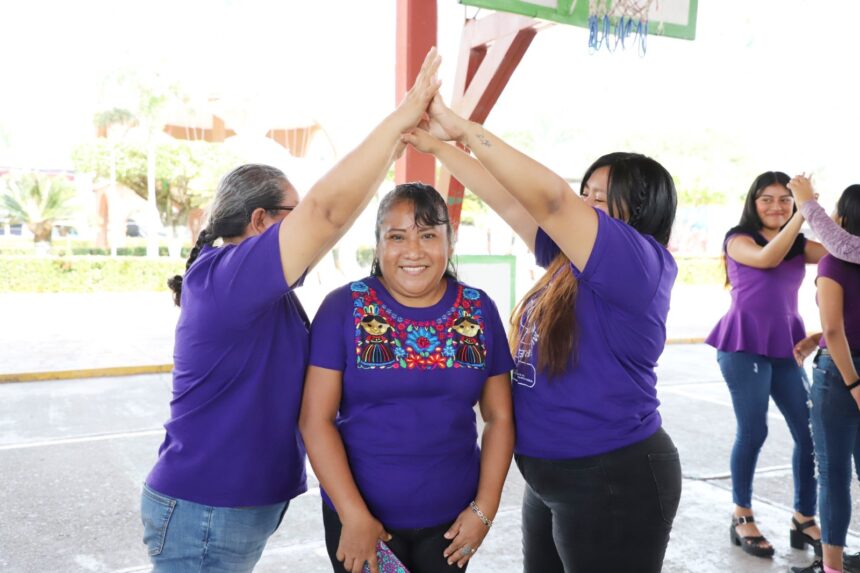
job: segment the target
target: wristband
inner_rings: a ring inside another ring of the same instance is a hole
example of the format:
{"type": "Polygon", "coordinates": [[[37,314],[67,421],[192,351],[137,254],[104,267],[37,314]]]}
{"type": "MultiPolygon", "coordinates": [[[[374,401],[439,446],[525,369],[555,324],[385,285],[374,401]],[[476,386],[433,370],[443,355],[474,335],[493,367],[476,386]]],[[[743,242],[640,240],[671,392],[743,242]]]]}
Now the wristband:
{"type": "Polygon", "coordinates": [[[493,522],[480,510],[474,501],[470,502],[470,507],[477,516],[488,529],[492,526],[493,522]]]}
{"type": "Polygon", "coordinates": [[[859,385],[860,387],[860,378],[858,378],[855,382],[851,384],[846,386],[849,391],[849,392],[858,387],[859,385]]]}

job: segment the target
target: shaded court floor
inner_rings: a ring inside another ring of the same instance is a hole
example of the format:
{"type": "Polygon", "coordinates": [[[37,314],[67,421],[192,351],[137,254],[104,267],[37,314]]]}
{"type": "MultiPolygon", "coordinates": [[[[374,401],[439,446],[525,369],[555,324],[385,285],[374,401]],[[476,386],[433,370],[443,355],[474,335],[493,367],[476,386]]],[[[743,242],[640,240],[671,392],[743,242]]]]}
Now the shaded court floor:
{"type": "MultiPolygon", "coordinates": [[[[0,384],[0,568],[4,573],[57,572],[145,572],[149,570],[138,513],[140,484],[153,462],[162,436],[170,390],[170,376],[163,374],[109,378],[0,384]]],[[[809,564],[812,552],[791,550],[788,539],[792,487],[790,469],[792,444],[785,423],[771,404],[770,434],[757,466],[755,509],[763,530],[778,550],[773,560],[754,559],[729,545],[728,536],[731,502],[728,462],[735,427],[729,397],[718,370],[713,349],[702,345],[669,345],[661,361],[659,392],[665,425],[680,449],[685,480],[682,500],[663,570],[671,573],[739,571],[744,572],[787,571],[790,565],[809,564]]],[[[257,572],[296,571],[310,573],[330,571],[324,547],[317,481],[311,476],[309,492],[294,500],[279,531],[271,538],[257,572]]],[[[516,467],[511,468],[495,525],[469,568],[473,573],[521,572],[520,505],[523,483],[516,467]]],[[[859,549],[860,493],[854,483],[850,551],[859,549]]]]}

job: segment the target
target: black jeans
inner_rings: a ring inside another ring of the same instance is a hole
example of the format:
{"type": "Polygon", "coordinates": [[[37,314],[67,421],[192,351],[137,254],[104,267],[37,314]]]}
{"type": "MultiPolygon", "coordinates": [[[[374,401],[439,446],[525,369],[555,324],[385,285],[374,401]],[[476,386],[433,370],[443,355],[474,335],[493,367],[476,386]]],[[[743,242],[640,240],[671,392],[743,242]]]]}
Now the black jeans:
{"type": "MultiPolygon", "coordinates": [[[[411,573],[450,573],[464,571],[468,568],[468,561],[463,569],[458,568],[455,561],[451,566],[443,556],[444,551],[452,542],[442,537],[454,521],[448,523],[432,527],[413,529],[385,529],[392,535],[392,539],[386,543],[392,551],[411,573]]],[[[336,554],[340,539],[342,525],[336,512],[323,502],[323,518],[326,546],[334,573],[344,573],[346,570],[341,562],[337,560],[336,554]]]]}
{"type": "Polygon", "coordinates": [[[668,434],[662,428],[650,437],[625,448],[597,456],[563,460],[548,460],[517,455],[516,462],[526,482],[522,513],[524,573],[589,573],[593,571],[650,573],[661,571],[665,551],[681,495],[681,470],[678,452],[668,434]]]}

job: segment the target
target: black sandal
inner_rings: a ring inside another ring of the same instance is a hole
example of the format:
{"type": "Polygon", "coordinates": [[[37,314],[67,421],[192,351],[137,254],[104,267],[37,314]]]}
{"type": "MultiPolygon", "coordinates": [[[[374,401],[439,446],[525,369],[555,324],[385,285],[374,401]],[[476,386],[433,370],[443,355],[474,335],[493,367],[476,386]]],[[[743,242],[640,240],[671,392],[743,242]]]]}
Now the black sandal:
{"type": "Polygon", "coordinates": [[[812,564],[806,567],[792,567],[791,569],[792,573],[823,573],[823,564],[821,559],[816,559],[812,564]]]}
{"type": "Polygon", "coordinates": [[[815,525],[814,519],[801,523],[792,517],[790,522],[794,527],[791,528],[791,546],[795,549],[806,549],[806,545],[811,545],[816,556],[821,557],[821,540],[810,537],[808,533],[804,533],[803,530],[815,525]]]}
{"type": "Polygon", "coordinates": [[[822,551],[821,540],[812,538],[811,536],[803,532],[806,529],[816,525],[815,519],[812,519],[801,524],[792,516],[792,521],[793,527],[790,531],[790,543],[792,548],[797,549],[805,549],[806,545],[812,545],[816,556],[821,557],[822,551]]]}
{"type": "Polygon", "coordinates": [[[730,541],[735,545],[741,547],[744,552],[757,557],[768,558],[773,556],[775,552],[773,546],[763,547],[759,544],[762,542],[767,542],[766,538],[762,536],[740,536],[735,528],[739,525],[755,522],[753,516],[733,516],[730,531],[730,541]]]}

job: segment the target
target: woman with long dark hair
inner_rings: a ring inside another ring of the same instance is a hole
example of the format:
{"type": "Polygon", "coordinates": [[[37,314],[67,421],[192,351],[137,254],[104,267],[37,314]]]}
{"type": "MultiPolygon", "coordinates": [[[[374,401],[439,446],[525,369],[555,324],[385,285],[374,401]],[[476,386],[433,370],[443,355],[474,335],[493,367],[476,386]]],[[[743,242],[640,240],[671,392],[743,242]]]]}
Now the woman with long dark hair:
{"type": "Polygon", "coordinates": [[[802,371],[793,358],[794,346],[807,335],[798,310],[798,292],[805,273],[805,265],[817,262],[826,252],[820,244],[806,239],[799,231],[803,222],[788,188],[789,178],[784,172],[768,171],[756,177],[748,192],[739,224],[727,232],[724,246],[728,283],[732,286],[730,308],[705,341],[716,348],[719,365],[730,392],[737,421],[737,431],[730,462],[735,507],[730,530],[730,541],[755,557],[772,557],[774,547],[760,534],[752,513],[752,485],[758,455],[767,435],[767,408],[771,396],[786,420],[795,445],[792,461],[795,495],[790,537],[792,546],[800,548],[810,545],[820,554],[820,534],[815,522],[816,496],[813,447],[809,429],[808,392],[803,382],[802,371]]]}
{"type": "Polygon", "coordinates": [[[599,158],[586,172],[578,193],[563,178],[509,146],[482,126],[455,115],[437,96],[430,107],[430,132],[416,130],[403,138],[421,151],[433,153],[461,182],[488,203],[530,247],[546,272],[519,304],[512,321],[511,345],[517,363],[512,384],[517,437],[515,458],[526,483],[522,514],[524,569],[527,573],[578,571],[660,571],[681,492],[680,460],[674,444],[662,427],[656,395],[656,362],[663,350],[671,289],[678,269],[667,248],[677,202],[673,180],[665,168],[652,159],[636,153],[612,153],[599,158]],[[439,140],[455,141],[471,150],[475,157],[439,140]]]}
{"type": "Polygon", "coordinates": [[[376,543],[383,542],[394,555],[413,573],[451,572],[466,566],[488,532],[499,505],[502,488],[511,460],[514,436],[510,383],[511,358],[502,323],[493,301],[484,292],[460,283],[451,264],[453,233],[445,201],[434,188],[417,182],[399,185],[381,200],[376,221],[376,252],[370,276],[334,290],[323,302],[312,324],[310,359],[300,424],[309,456],[322,488],[326,543],[334,572],[359,572],[366,561],[373,571],[377,565],[376,543]],[[474,406],[478,402],[484,422],[482,448],[478,447],[474,406]]]}
{"type": "Polygon", "coordinates": [[[305,275],[348,228],[375,191],[397,153],[401,133],[417,124],[440,83],[434,78],[440,60],[431,49],[414,84],[402,103],[310,190],[302,201],[281,170],[261,165],[243,165],[221,180],[204,229],[189,257],[184,275],[169,280],[180,310],[174,351],[173,394],[165,436],[156,462],[145,481],[141,504],[145,543],[156,572],[245,572],[253,570],[271,534],[277,529],[291,499],[305,491],[305,452],[296,427],[309,346],[307,318],[293,290],[300,286],[305,275]]]}
{"type": "MultiPolygon", "coordinates": [[[[829,253],[818,262],[817,297],[823,331],[814,364],[811,397],[812,434],[819,471],[819,505],[823,559],[805,568],[794,568],[797,573],[836,572],[860,573],[860,554],[843,555],[851,514],[850,488],[853,456],[860,479],[860,363],[860,265],[846,262],[829,253]]],[[[851,185],[844,191],[837,204],[835,222],[847,233],[860,241],[860,185],[851,185]]],[[[791,187],[803,186],[807,183],[794,178],[791,187]]]]}

